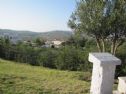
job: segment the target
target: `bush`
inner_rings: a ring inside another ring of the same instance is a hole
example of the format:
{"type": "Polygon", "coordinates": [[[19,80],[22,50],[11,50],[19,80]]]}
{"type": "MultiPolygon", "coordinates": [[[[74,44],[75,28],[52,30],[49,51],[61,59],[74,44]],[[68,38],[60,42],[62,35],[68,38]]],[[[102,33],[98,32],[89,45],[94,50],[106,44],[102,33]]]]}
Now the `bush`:
{"type": "Polygon", "coordinates": [[[83,50],[81,49],[76,49],[75,47],[71,46],[66,46],[61,49],[59,54],[58,55],[57,59],[56,60],[56,64],[55,62],[56,66],[57,69],[66,70],[76,71],[79,70],[88,70],[90,64],[86,61],[85,60],[86,57],[84,57],[85,55],[83,50]]]}
{"type": "Polygon", "coordinates": [[[122,76],[126,75],[126,42],[118,49],[117,56],[117,57],[121,59],[122,63],[120,66],[117,66],[116,75],[117,76],[115,77],[122,76]]]}
{"type": "Polygon", "coordinates": [[[54,50],[49,49],[40,53],[37,59],[39,65],[42,66],[52,68],[56,68],[55,63],[55,59],[57,58],[57,54],[58,52],[54,50]]]}

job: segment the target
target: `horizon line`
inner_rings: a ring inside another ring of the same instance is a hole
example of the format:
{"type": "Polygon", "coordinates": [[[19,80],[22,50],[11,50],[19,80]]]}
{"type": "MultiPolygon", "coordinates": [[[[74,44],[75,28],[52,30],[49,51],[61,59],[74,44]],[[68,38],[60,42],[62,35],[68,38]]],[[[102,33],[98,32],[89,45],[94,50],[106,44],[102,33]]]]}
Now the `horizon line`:
{"type": "Polygon", "coordinates": [[[46,31],[37,31],[27,30],[21,29],[23,30],[14,29],[4,28],[0,28],[0,30],[6,30],[15,31],[19,32],[17,31],[22,32],[28,32],[41,33],[48,32],[61,31],[65,31],[72,32],[72,30],[60,30],[58,29],[46,31]]]}

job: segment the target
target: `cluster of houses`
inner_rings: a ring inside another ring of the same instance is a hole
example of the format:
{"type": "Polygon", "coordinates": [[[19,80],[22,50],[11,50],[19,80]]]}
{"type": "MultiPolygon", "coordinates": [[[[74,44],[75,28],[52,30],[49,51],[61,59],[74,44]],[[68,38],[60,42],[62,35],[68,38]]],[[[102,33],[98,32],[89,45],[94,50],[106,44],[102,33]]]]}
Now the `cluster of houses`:
{"type": "MultiPolygon", "coordinates": [[[[14,44],[15,44],[20,41],[23,41],[24,44],[29,44],[34,47],[37,47],[36,43],[32,41],[26,40],[24,41],[19,38],[17,34],[11,35],[10,35],[7,33],[2,33],[4,34],[0,34],[0,37],[7,38],[14,44]]],[[[44,45],[41,45],[41,47],[46,47],[49,48],[47,47],[59,48],[64,41],[58,40],[59,39],[55,39],[53,40],[49,40],[45,41],[44,45]]]]}
{"type": "Polygon", "coordinates": [[[50,41],[46,41],[44,46],[43,44],[44,47],[52,47],[59,48],[64,41],[56,40],[57,39],[50,41]]]}
{"type": "MultiPolygon", "coordinates": [[[[42,45],[41,46],[41,47],[48,48],[59,48],[62,44],[64,41],[56,40],[57,39],[53,40],[49,40],[45,41],[46,42],[42,45]]],[[[23,41],[24,44],[29,44],[34,47],[37,47],[37,44],[35,42],[29,41],[23,41]]]]}

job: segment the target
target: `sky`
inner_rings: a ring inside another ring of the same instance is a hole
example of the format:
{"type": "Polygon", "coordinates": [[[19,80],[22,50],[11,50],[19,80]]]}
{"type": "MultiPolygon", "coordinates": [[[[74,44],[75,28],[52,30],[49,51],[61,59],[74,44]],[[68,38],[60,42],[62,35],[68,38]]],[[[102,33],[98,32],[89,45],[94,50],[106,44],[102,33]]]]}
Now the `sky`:
{"type": "Polygon", "coordinates": [[[68,28],[67,23],[71,14],[75,10],[76,2],[75,0],[0,0],[0,28],[5,29],[23,30],[26,30],[38,32],[43,32],[55,30],[70,30],[70,28],[68,28]]]}

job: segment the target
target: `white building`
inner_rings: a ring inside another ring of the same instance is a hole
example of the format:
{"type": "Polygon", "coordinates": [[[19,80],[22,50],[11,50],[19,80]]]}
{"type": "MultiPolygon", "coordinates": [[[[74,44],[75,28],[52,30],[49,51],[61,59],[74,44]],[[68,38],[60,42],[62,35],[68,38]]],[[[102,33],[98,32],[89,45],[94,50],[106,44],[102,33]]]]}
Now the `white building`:
{"type": "Polygon", "coordinates": [[[56,40],[52,40],[54,41],[46,41],[45,43],[45,47],[50,47],[55,46],[53,47],[59,48],[62,43],[63,42],[65,41],[56,40]]]}

